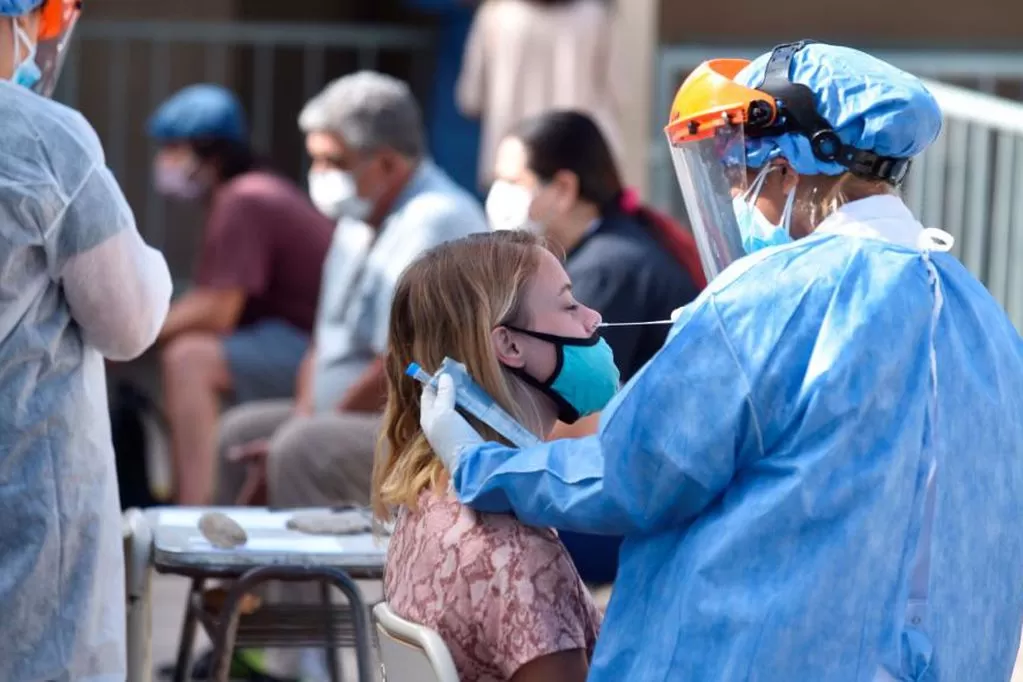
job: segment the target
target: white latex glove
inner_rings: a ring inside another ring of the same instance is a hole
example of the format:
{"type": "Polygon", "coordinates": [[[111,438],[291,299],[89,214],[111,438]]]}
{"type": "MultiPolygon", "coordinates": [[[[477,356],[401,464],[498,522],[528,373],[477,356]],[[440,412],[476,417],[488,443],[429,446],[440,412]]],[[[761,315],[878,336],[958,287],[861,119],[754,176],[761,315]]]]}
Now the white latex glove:
{"type": "Polygon", "coordinates": [[[450,472],[454,472],[463,449],[484,443],[483,439],[455,409],[455,387],[452,377],[443,373],[438,379],[436,391],[429,385],[424,386],[421,396],[421,408],[420,423],[427,440],[450,472]]]}
{"type": "Polygon", "coordinates": [[[672,322],[676,322],[681,315],[685,308],[685,306],[676,309],[672,312],[670,318],[672,322]]]}

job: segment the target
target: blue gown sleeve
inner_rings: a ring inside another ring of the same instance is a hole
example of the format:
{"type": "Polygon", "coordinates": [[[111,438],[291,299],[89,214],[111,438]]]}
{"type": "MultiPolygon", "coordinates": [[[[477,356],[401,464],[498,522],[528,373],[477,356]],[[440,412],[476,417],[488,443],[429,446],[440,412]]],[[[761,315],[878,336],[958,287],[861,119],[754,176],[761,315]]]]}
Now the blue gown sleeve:
{"type": "Polygon", "coordinates": [[[488,443],[463,455],[453,475],[454,486],[461,502],[479,511],[498,513],[513,512],[523,522],[530,525],[591,534],[624,535],[629,529],[628,519],[603,495],[604,463],[600,442],[596,435],[583,438],[554,441],[520,451],[497,443],[488,443]]]}
{"type": "Polygon", "coordinates": [[[713,295],[685,309],[665,347],[647,364],[628,392],[624,393],[602,425],[600,439],[605,458],[603,495],[609,505],[622,509],[634,531],[645,532],[686,524],[722,494],[739,467],[764,455],[763,436],[754,406],[753,383],[745,368],[749,366],[747,355],[729,336],[713,295]]]}
{"type": "Polygon", "coordinates": [[[750,383],[736,349],[727,334],[713,297],[707,297],[685,309],[666,345],[620,393],[604,413],[599,434],[582,439],[556,441],[520,451],[489,442],[464,454],[452,478],[460,501],[481,511],[502,512],[513,511],[525,523],[587,533],[620,535],[649,532],[686,523],[718,497],[731,480],[742,459],[763,455],[762,437],[753,406],[750,383]]]}

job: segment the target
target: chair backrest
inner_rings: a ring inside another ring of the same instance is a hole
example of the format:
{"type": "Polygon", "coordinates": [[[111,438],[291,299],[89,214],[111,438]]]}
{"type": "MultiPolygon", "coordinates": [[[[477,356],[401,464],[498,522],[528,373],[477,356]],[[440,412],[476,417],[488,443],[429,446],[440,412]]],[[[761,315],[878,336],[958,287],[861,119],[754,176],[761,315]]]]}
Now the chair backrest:
{"type": "Polygon", "coordinates": [[[399,617],[383,602],[374,607],[374,616],[379,637],[379,646],[386,682],[459,682],[458,674],[449,650],[437,632],[425,627],[409,622],[399,617]]]}

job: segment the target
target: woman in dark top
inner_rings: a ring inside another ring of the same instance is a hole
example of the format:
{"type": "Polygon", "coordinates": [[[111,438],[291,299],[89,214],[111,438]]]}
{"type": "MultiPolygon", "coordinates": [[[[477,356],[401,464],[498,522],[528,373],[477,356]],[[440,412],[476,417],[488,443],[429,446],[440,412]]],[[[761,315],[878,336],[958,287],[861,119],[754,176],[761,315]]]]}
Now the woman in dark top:
{"type": "MultiPolygon", "coordinates": [[[[530,229],[540,233],[566,253],[565,268],[573,283],[575,299],[601,313],[605,322],[639,322],[669,319],[673,310],[692,301],[706,283],[691,234],[665,217],[640,205],[624,187],[608,144],[594,121],[582,113],[565,111],[548,113],[523,122],[502,141],[497,151],[494,182],[487,200],[487,215],[495,229],[530,229]]],[[[629,380],[665,342],[668,325],[609,328],[603,334],[613,349],[623,382],[629,380]]],[[[620,539],[560,533],[584,580],[590,583],[611,583],[617,568],[617,552],[620,539]]],[[[571,426],[559,425],[553,437],[581,436],[596,430],[596,418],[589,418],[571,426]]]]}

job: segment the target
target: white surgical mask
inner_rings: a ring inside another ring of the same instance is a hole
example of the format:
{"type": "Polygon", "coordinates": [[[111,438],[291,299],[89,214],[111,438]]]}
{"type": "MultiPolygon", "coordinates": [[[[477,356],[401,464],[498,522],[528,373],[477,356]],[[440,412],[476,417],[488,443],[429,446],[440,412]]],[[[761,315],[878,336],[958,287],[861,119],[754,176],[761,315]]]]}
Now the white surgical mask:
{"type": "Polygon", "coordinates": [[[159,194],[166,197],[186,201],[193,201],[202,197],[207,189],[197,176],[197,164],[181,165],[166,165],[160,164],[154,169],[154,187],[159,194]]]}
{"type": "Polygon", "coordinates": [[[535,194],[523,186],[502,180],[498,180],[493,183],[487,198],[485,208],[487,217],[493,229],[498,231],[523,229],[538,234],[543,232],[543,226],[529,218],[529,211],[535,194]]]}
{"type": "Polygon", "coordinates": [[[779,167],[766,165],[760,172],[747,192],[733,199],[733,206],[744,249],[748,255],[761,249],[791,242],[790,224],[795,196],[794,187],[787,197],[780,224],[772,224],[755,205],[767,176],[779,167]]]}
{"type": "Polygon", "coordinates": [[[16,18],[11,18],[14,35],[14,57],[12,62],[15,66],[11,79],[13,83],[31,89],[35,87],[43,77],[37,62],[37,44],[29,38],[27,34],[21,27],[16,18]],[[27,48],[28,53],[24,60],[20,60],[20,55],[22,44],[27,48]]]}
{"type": "Polygon", "coordinates": [[[358,196],[354,176],[349,172],[338,170],[312,171],[309,175],[309,191],[311,200],[320,212],[334,220],[339,220],[343,215],[356,220],[365,220],[372,211],[372,203],[358,196]]]}

